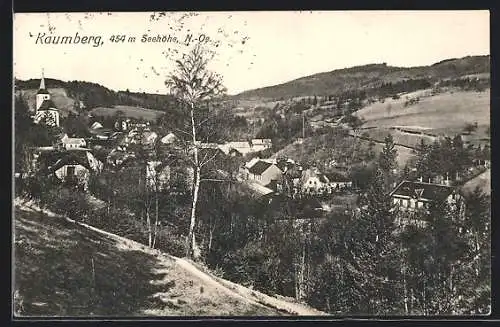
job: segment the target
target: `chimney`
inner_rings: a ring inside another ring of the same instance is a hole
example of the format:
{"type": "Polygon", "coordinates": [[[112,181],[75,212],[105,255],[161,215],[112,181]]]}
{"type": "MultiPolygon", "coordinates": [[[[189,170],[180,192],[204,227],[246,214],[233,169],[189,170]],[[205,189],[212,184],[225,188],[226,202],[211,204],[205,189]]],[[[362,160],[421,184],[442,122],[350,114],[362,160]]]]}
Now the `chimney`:
{"type": "Polygon", "coordinates": [[[421,182],[423,182],[423,177],[421,176],[417,179],[421,182]]]}

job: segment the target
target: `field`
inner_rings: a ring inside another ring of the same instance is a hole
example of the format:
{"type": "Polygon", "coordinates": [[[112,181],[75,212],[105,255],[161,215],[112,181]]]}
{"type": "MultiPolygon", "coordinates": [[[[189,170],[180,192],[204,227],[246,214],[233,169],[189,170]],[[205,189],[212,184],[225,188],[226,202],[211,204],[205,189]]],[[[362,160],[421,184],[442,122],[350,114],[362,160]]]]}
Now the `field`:
{"type": "Polygon", "coordinates": [[[422,135],[417,135],[403,132],[386,128],[374,128],[376,129],[371,129],[364,131],[368,134],[370,138],[377,142],[384,142],[385,137],[390,133],[393,137],[395,144],[410,147],[414,147],[422,141],[423,139],[426,144],[429,144],[435,140],[435,138],[430,136],[422,135]]]}
{"type": "MultiPolygon", "coordinates": [[[[356,112],[357,116],[366,121],[363,127],[378,127],[407,126],[422,127],[429,130],[438,130],[447,134],[453,134],[462,131],[465,124],[470,123],[477,122],[480,129],[490,124],[490,90],[483,92],[450,92],[438,94],[433,96],[421,97],[418,103],[404,107],[404,103],[406,100],[406,95],[397,100],[391,99],[386,99],[385,103],[377,102],[372,104],[356,112]]],[[[409,99],[418,95],[410,94],[409,99]]]]}
{"type": "Polygon", "coordinates": [[[14,308],[16,316],[42,316],[46,317],[69,316],[174,316],[256,315],[263,316],[269,315],[318,314],[314,309],[278,299],[213,276],[200,270],[187,260],[176,258],[144,246],[138,243],[47,213],[43,213],[24,205],[15,209],[14,261],[14,308]]]}
{"type": "Polygon", "coordinates": [[[126,117],[138,119],[144,119],[148,121],[155,121],[156,119],[164,114],[162,111],[160,111],[139,107],[128,106],[122,105],[117,105],[113,107],[98,107],[91,110],[92,114],[100,116],[114,116],[118,111],[122,111],[126,117]]]}

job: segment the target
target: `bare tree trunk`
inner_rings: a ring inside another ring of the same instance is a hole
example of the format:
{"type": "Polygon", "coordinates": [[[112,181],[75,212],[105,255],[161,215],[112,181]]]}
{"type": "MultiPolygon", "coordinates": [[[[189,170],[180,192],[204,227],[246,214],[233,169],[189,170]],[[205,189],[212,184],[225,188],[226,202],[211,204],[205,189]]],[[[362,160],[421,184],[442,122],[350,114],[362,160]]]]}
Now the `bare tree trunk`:
{"type": "Polygon", "coordinates": [[[155,214],[154,231],[152,247],[153,249],[155,246],[157,237],[158,229],[158,220],[159,216],[158,209],[158,190],[155,190],[155,214]]]}
{"type": "Polygon", "coordinates": [[[198,199],[198,195],[200,182],[200,173],[201,169],[199,164],[198,153],[196,134],[196,128],[194,116],[194,105],[195,104],[191,103],[191,121],[192,129],[193,151],[193,156],[195,169],[194,173],[193,192],[192,208],[191,213],[190,223],[188,237],[187,255],[193,257],[195,252],[196,244],[194,235],[194,231],[196,220],[196,208],[198,199]]]}
{"type": "Polygon", "coordinates": [[[306,244],[305,241],[304,241],[302,249],[302,253],[300,265],[300,269],[299,288],[299,295],[298,299],[301,300],[304,296],[304,289],[305,265],[306,248],[306,244]]]}
{"type": "Polygon", "coordinates": [[[189,231],[188,237],[189,243],[189,248],[190,256],[194,256],[194,254],[196,247],[196,243],[194,234],[194,230],[196,221],[196,209],[198,198],[199,187],[200,181],[200,171],[199,167],[196,167],[195,172],[195,180],[194,184],[193,197],[191,215],[189,231]]]}
{"type": "Polygon", "coordinates": [[[152,245],[152,233],[151,222],[149,208],[146,208],[146,216],[148,232],[148,246],[151,247],[152,245]]]}
{"type": "Polygon", "coordinates": [[[404,296],[404,303],[405,315],[408,315],[408,295],[407,284],[406,275],[406,271],[403,267],[403,278],[404,296]]]}

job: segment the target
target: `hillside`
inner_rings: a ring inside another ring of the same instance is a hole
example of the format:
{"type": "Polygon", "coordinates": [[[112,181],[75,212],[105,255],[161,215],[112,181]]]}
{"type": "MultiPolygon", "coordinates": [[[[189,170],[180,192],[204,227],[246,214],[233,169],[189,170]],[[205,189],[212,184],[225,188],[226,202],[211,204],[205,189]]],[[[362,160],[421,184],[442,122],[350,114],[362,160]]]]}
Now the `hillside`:
{"type": "Polygon", "coordinates": [[[117,112],[121,111],[126,117],[137,119],[143,119],[149,121],[154,121],[158,118],[165,114],[164,112],[140,107],[136,107],[123,105],[117,105],[113,107],[98,107],[91,110],[91,113],[96,116],[114,116],[117,112]]]}
{"type": "MultiPolygon", "coordinates": [[[[56,88],[47,88],[51,95],[51,98],[58,109],[59,109],[61,116],[65,117],[71,112],[76,112],[75,107],[75,99],[69,96],[65,88],[58,87],[56,88]]],[[[36,94],[38,90],[37,88],[35,89],[29,89],[19,90],[15,92],[16,96],[21,95],[28,105],[31,111],[35,109],[36,103],[36,94]]]]}
{"type": "Polygon", "coordinates": [[[424,95],[420,91],[420,101],[412,105],[405,107],[404,104],[406,97],[412,98],[418,96],[414,94],[406,95],[397,100],[387,99],[384,103],[376,102],[354,113],[365,121],[364,127],[387,127],[404,125],[417,126],[432,130],[441,129],[449,129],[453,131],[460,131],[464,127],[465,123],[477,121],[479,126],[485,126],[490,124],[490,90],[482,92],[449,92],[433,95],[424,95]]]}
{"type": "Polygon", "coordinates": [[[373,64],[342,69],[312,75],[281,84],[247,91],[235,95],[233,99],[244,100],[268,100],[301,96],[322,95],[333,95],[344,91],[358,89],[368,89],[379,86],[383,83],[392,83],[412,79],[426,79],[432,83],[441,79],[456,78],[466,75],[490,73],[490,55],[484,56],[470,56],[458,59],[450,59],[428,66],[405,68],[407,67],[393,67],[386,64],[373,64]]]}
{"type": "Polygon", "coordinates": [[[391,133],[396,143],[403,146],[414,147],[423,140],[427,144],[432,143],[440,135],[452,136],[463,133],[466,124],[477,123],[477,130],[469,135],[464,136],[464,140],[470,144],[490,144],[490,137],[486,132],[490,125],[490,89],[483,92],[465,91],[451,91],[433,95],[427,90],[412,93],[404,96],[399,99],[393,99],[389,98],[382,102],[373,103],[354,113],[364,121],[364,132],[372,139],[382,143],[386,134],[391,133]],[[417,103],[407,106],[403,105],[407,97],[411,98],[420,97],[417,103]]]}
{"type": "MultiPolygon", "coordinates": [[[[88,110],[100,107],[103,108],[112,108],[116,106],[124,106],[132,108],[142,108],[164,112],[178,110],[174,100],[171,96],[164,94],[153,94],[111,90],[99,84],[82,81],[63,81],[49,78],[45,78],[46,87],[51,94],[57,107],[65,117],[70,111],[76,111],[74,103],[78,100],[88,110]]],[[[34,107],[35,101],[35,95],[39,87],[40,79],[21,80],[15,79],[15,94],[22,94],[23,98],[29,103],[30,108],[34,107]]],[[[135,111],[131,111],[130,117],[138,116],[135,111]]],[[[126,107],[124,111],[128,115],[126,107]]]]}
{"type": "Polygon", "coordinates": [[[20,316],[214,316],[251,316],[294,315],[298,314],[317,315],[322,313],[303,305],[268,296],[203,272],[190,262],[153,250],[133,241],[113,235],[83,224],[79,224],[56,215],[32,210],[30,206],[24,205],[15,209],[15,273],[15,308],[20,316]]]}

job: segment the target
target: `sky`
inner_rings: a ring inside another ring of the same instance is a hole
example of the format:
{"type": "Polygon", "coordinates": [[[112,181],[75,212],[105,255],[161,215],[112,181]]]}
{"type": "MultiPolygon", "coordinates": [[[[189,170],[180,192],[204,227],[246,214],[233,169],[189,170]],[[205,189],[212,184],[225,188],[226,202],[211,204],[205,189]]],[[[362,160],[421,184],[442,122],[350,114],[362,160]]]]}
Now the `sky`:
{"type": "Polygon", "coordinates": [[[128,90],[136,92],[166,93],[165,80],[174,67],[174,60],[178,59],[198,41],[217,54],[208,67],[222,75],[229,94],[236,94],[246,90],[278,84],[316,73],[372,63],[385,63],[389,65],[407,67],[432,64],[445,59],[490,54],[489,11],[470,11],[395,11],[265,12],[145,13],[15,13],[14,18],[14,77],[21,79],[40,78],[43,68],[45,77],[67,81],[74,80],[94,82],[114,90],[128,90]],[[52,39],[67,36],[76,39],[74,35],[101,38],[97,46],[92,42],[85,44],[47,44],[49,35],[52,39]],[[148,37],[163,36],[170,42],[141,42],[145,33],[148,37]],[[114,42],[110,39],[114,35],[125,35],[124,41],[114,42]],[[192,42],[185,43],[190,34],[192,42]]]}

